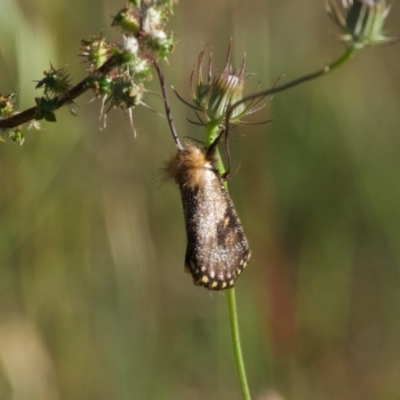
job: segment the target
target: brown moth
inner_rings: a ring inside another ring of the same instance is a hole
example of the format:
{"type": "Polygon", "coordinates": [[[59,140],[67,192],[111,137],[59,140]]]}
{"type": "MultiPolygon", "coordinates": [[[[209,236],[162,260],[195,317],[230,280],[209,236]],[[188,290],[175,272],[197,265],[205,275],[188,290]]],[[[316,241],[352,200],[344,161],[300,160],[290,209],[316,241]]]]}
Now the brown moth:
{"type": "Polygon", "coordinates": [[[195,145],[190,144],[178,150],[177,154],[168,161],[165,167],[166,174],[178,184],[181,195],[186,230],[187,242],[185,261],[185,271],[191,273],[195,285],[202,286],[210,290],[221,290],[233,287],[236,280],[246,266],[251,254],[242,226],[232,201],[224,185],[224,181],[218,173],[215,156],[215,145],[207,151],[195,145]]]}

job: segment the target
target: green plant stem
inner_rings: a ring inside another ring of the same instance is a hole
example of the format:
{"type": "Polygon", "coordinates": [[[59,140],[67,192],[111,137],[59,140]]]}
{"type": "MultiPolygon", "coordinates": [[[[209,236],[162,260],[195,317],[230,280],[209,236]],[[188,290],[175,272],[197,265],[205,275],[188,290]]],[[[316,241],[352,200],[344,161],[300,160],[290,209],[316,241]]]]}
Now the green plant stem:
{"type": "MultiPolygon", "coordinates": [[[[251,400],[251,396],[247,379],[244,361],[242,352],[239,329],[235,293],[235,289],[231,288],[226,291],[227,295],[230,324],[231,333],[234,355],[241,389],[244,400],[251,400]]],[[[217,137],[219,133],[219,123],[209,123],[207,126],[206,149],[210,146],[217,137]]],[[[218,163],[218,170],[222,176],[225,172],[225,168],[218,149],[217,147],[215,156],[217,157],[218,163]]],[[[225,183],[225,187],[227,188],[227,183],[225,183]]]]}
{"type": "MultiPolygon", "coordinates": [[[[229,132],[229,125],[234,109],[239,106],[246,103],[280,92],[287,90],[298,85],[312,80],[325,75],[328,73],[333,71],[351,59],[355,53],[357,49],[353,46],[347,48],[343,55],[331,63],[326,65],[319,70],[294,80],[285,84],[279,86],[275,86],[269,89],[255,93],[249,95],[242,98],[242,99],[231,105],[227,111],[225,119],[225,132],[229,132]]],[[[227,151],[227,141],[228,135],[225,135],[225,147],[227,151]]]]}
{"type": "Polygon", "coordinates": [[[273,88],[249,95],[244,97],[240,100],[235,103],[228,109],[227,116],[228,122],[231,117],[233,110],[240,105],[256,99],[265,97],[291,88],[298,85],[309,81],[325,75],[330,72],[336,69],[351,59],[354,54],[356,50],[355,47],[349,47],[342,56],[333,62],[323,67],[317,71],[304,76],[282,85],[273,87],[273,88]]]}
{"type": "Polygon", "coordinates": [[[230,324],[232,340],[236,364],[237,369],[241,388],[243,397],[244,400],[251,400],[251,397],[248,383],[246,373],[242,351],[240,337],[237,313],[236,303],[235,288],[227,289],[227,293],[229,312],[230,324]]]}

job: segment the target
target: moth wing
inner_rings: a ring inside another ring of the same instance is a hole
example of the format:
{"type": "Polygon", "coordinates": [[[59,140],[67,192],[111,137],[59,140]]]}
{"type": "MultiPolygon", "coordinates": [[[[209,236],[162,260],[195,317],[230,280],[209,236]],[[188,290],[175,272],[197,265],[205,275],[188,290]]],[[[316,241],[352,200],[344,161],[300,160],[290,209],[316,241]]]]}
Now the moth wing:
{"type": "Polygon", "coordinates": [[[246,265],[250,255],[249,246],[239,219],[231,199],[218,175],[214,172],[210,171],[206,181],[206,185],[198,187],[191,193],[187,193],[186,200],[189,204],[185,208],[191,211],[185,214],[187,235],[187,247],[185,261],[185,269],[190,271],[193,277],[194,283],[212,290],[219,290],[228,288],[233,286],[236,279],[246,265]]]}

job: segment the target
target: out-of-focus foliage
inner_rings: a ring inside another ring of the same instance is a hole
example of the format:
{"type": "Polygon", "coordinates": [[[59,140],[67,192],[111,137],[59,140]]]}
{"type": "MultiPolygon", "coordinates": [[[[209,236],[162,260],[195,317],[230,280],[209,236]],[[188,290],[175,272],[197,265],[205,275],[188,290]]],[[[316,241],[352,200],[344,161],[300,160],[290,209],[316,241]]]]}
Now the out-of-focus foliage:
{"type": "MultiPolygon", "coordinates": [[[[183,270],[185,241],[179,193],[159,178],[160,166],[175,149],[165,120],[144,109],[135,110],[136,140],[122,111],[109,116],[106,130],[99,130],[99,104],[88,96],[77,100],[77,118],[65,110],[57,114],[58,124],[43,124],[43,131],[28,131],[26,145],[0,144],[0,398],[17,400],[92,399],[240,399],[229,334],[225,296],[195,287],[183,270]]],[[[235,129],[242,137],[231,137],[233,163],[241,166],[229,186],[253,251],[249,267],[236,284],[242,336],[249,378],[255,399],[284,399],[397,400],[399,391],[400,338],[400,180],[399,47],[395,45],[364,49],[355,59],[331,75],[275,96],[267,106],[274,121],[268,125],[235,129]]],[[[179,44],[164,68],[167,81],[183,95],[190,96],[189,77],[204,44],[214,47],[214,64],[223,67],[229,39],[234,37],[233,62],[240,66],[243,50],[247,51],[247,69],[258,76],[251,75],[245,87],[272,86],[280,75],[282,83],[314,70],[341,55],[342,46],[329,31],[334,27],[325,13],[323,2],[241,1],[178,2],[171,25],[179,44]]],[[[77,55],[80,39],[102,32],[113,41],[120,39],[110,27],[111,17],[122,5],[116,1],[55,1],[2,0],[0,18],[0,93],[7,94],[19,89],[20,109],[33,105],[34,83],[51,62],[58,68],[68,65],[70,76],[77,80],[85,73],[77,55]]],[[[194,116],[177,99],[172,99],[173,114],[180,135],[202,140],[203,129],[189,125],[184,118],[194,116]]],[[[386,25],[395,26],[400,17],[400,9],[396,3],[386,25]]],[[[155,95],[145,101],[162,112],[162,104],[155,95]]]]}

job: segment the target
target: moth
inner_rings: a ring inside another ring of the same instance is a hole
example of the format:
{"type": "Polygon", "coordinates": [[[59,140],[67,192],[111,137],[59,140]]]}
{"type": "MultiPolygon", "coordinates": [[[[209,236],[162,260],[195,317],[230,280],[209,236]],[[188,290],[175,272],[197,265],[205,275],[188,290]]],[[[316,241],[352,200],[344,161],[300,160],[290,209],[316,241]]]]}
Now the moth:
{"type": "Polygon", "coordinates": [[[165,170],[166,174],[178,184],[182,201],[186,232],[187,244],[185,259],[185,271],[191,274],[195,285],[202,286],[210,290],[221,290],[233,287],[236,280],[246,266],[251,254],[246,236],[232,201],[224,185],[224,181],[217,169],[217,161],[215,157],[215,146],[211,145],[208,151],[193,144],[189,144],[184,147],[179,148],[177,153],[166,163],[165,170]]]}

